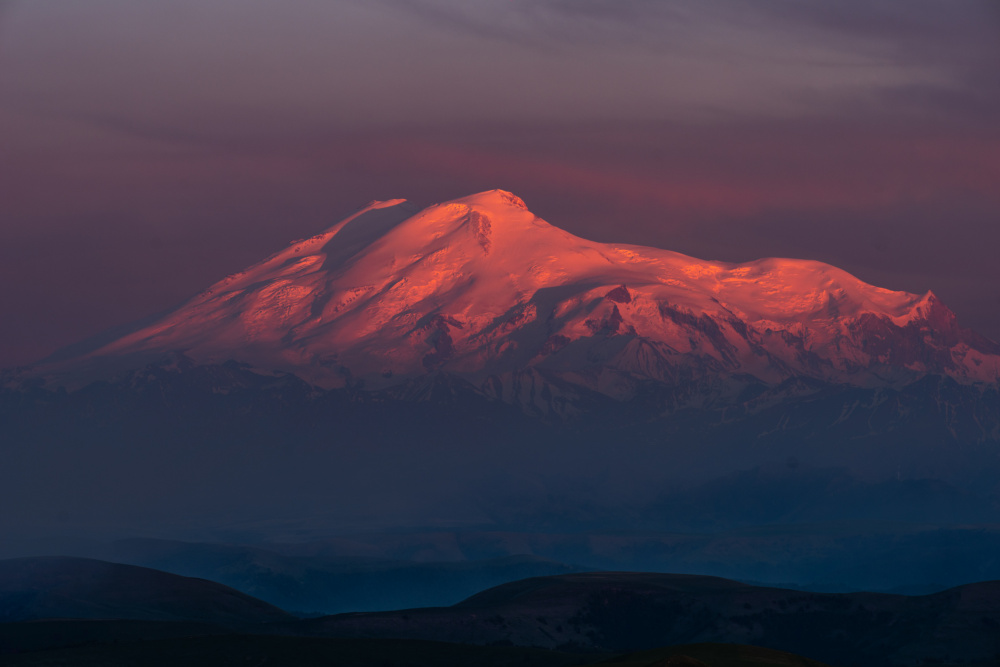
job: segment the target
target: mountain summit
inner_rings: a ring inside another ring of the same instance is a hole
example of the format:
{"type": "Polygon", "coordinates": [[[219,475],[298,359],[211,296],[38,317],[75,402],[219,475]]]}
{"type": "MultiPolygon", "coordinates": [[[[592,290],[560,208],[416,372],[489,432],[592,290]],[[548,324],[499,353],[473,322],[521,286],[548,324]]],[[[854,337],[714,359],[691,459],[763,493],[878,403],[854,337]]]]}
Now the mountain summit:
{"type": "Polygon", "coordinates": [[[794,377],[859,386],[902,385],[929,374],[949,376],[962,383],[995,382],[1000,378],[1000,346],[957,326],[953,313],[930,292],[922,296],[874,287],[835,267],[815,261],[770,258],[739,264],[700,260],[674,252],[641,246],[598,243],[577,237],[538,218],[514,194],[496,189],[417,210],[404,200],[374,202],[320,234],[298,242],[238,274],[229,276],[173,311],[64,360],[39,365],[45,374],[91,375],[99,369],[131,369],[178,352],[200,365],[236,360],[259,370],[292,373],[320,387],[392,388],[437,372],[460,377],[489,395],[511,402],[539,406],[568,391],[589,391],[624,400],[648,383],[706,386],[744,379],[775,385],[794,377]]]}

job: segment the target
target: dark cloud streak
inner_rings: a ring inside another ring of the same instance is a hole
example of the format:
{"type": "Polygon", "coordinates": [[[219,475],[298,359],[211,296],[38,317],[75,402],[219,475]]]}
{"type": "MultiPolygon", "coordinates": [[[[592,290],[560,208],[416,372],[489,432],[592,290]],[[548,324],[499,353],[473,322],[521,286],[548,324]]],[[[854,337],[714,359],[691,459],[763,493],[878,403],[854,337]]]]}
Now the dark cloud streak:
{"type": "Polygon", "coordinates": [[[947,3],[937,0],[914,0],[907,2],[860,0],[762,0],[748,4],[745,0],[700,0],[696,2],[663,3],[650,0],[515,0],[503,3],[445,0],[381,0],[397,10],[408,12],[436,28],[447,28],[537,48],[578,47],[630,48],[711,57],[727,50],[763,64],[808,63],[817,67],[869,69],[873,66],[936,70],[948,79],[921,86],[901,82],[897,90],[885,89],[886,102],[901,98],[894,93],[921,88],[925,98],[937,97],[954,111],[964,102],[973,107],[1000,105],[1000,84],[995,63],[1000,61],[1000,10],[992,0],[963,0],[947,3]],[[713,42],[714,33],[725,30],[727,37],[742,34],[772,34],[774,43],[789,42],[772,54],[740,52],[742,45],[713,42]],[[820,45],[839,58],[825,63],[795,51],[794,44],[820,45]]]}

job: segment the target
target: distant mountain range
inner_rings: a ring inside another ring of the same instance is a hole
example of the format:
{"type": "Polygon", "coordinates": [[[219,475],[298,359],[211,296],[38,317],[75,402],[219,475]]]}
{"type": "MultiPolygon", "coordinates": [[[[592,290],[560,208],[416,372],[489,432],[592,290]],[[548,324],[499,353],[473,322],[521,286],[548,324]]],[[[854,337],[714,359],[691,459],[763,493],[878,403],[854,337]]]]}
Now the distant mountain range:
{"type": "Polygon", "coordinates": [[[492,586],[530,577],[577,572],[580,568],[529,555],[507,556],[483,560],[421,561],[350,556],[335,552],[329,555],[310,553],[289,555],[267,548],[219,544],[202,544],[134,539],[117,542],[104,550],[108,559],[220,582],[277,606],[297,612],[330,613],[385,610],[421,606],[447,606],[492,586]]]}

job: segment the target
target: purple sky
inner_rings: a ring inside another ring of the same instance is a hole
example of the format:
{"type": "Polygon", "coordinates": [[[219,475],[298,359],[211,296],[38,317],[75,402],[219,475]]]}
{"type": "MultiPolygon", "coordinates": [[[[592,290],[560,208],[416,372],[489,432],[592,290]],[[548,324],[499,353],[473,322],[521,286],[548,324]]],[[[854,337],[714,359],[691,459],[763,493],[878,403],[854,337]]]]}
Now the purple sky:
{"type": "Polygon", "coordinates": [[[792,256],[829,261],[881,286],[918,292],[932,289],[959,314],[960,323],[1000,339],[1000,6],[992,0],[425,0],[0,0],[0,281],[0,366],[31,362],[65,344],[172,306],[211,283],[298,239],[315,233],[372,199],[406,197],[422,205],[496,187],[516,191],[542,218],[596,240],[644,243],[712,259],[745,260],[763,256],[792,256]]]}

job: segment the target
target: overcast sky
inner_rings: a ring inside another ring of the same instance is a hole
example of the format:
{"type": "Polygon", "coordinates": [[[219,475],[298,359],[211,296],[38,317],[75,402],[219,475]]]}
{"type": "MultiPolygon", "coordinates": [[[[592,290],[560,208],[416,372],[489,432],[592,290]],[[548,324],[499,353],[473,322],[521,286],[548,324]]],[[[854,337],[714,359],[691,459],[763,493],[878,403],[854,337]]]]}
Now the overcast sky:
{"type": "Polygon", "coordinates": [[[917,292],[933,290],[959,314],[960,323],[1000,339],[1000,3],[989,0],[92,0],[0,0],[0,281],[0,366],[27,363],[87,335],[171,307],[214,281],[327,226],[372,199],[405,197],[423,205],[497,187],[512,190],[551,223],[596,240],[652,244],[711,259],[747,260],[763,256],[792,256],[830,261],[875,284],[917,292]]]}

